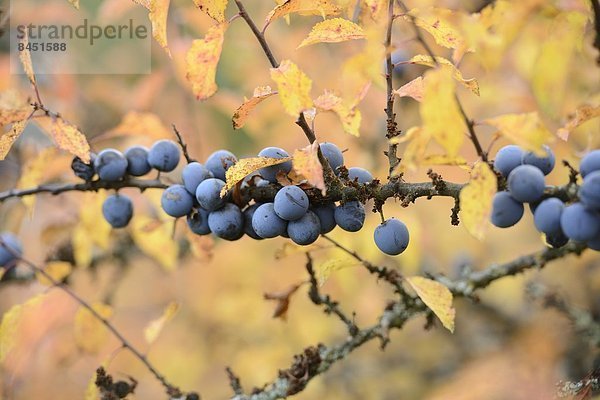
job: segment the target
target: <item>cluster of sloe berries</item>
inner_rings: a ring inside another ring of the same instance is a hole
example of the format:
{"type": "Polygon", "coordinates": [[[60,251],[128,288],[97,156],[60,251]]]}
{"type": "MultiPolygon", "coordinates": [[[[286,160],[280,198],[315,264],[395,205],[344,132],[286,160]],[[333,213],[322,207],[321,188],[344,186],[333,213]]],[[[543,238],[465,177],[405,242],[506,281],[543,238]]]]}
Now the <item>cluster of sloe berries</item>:
{"type": "Polygon", "coordinates": [[[563,247],[570,240],[586,243],[588,247],[600,251],[600,150],[591,151],[581,160],[580,173],[584,179],[578,193],[578,199],[567,204],[558,197],[544,197],[545,185],[544,176],[551,172],[555,164],[555,156],[549,147],[543,147],[547,154],[542,158],[531,152],[526,152],[516,145],[509,145],[500,149],[494,162],[494,168],[507,178],[507,191],[498,192],[494,197],[491,221],[497,227],[505,228],[515,225],[522,217],[524,213],[523,203],[528,203],[533,214],[535,227],[545,235],[547,244],[555,248],[563,247]]]}
{"type": "MultiPolygon", "coordinates": [[[[97,173],[99,180],[110,182],[120,181],[128,176],[139,177],[147,174],[153,169],[163,172],[173,171],[177,166],[180,160],[180,151],[178,146],[175,142],[168,140],[159,140],[153,144],[150,150],[142,146],[132,146],[123,153],[113,148],[104,149],[97,154],[91,154],[91,162],[87,165],[78,158],[73,159],[72,168],[77,176],[87,181],[91,181],[97,173]]],[[[133,215],[133,203],[128,196],[118,193],[107,197],[102,206],[103,216],[110,225],[115,228],[121,228],[127,226],[133,215]]]]}
{"type": "Polygon", "coordinates": [[[13,234],[9,232],[0,233],[0,268],[10,268],[14,266],[17,260],[22,254],[22,245],[19,239],[13,234]]]}
{"type": "MultiPolygon", "coordinates": [[[[182,171],[182,184],[175,184],[166,189],[162,196],[161,203],[163,210],[169,215],[176,218],[186,216],[188,225],[192,232],[199,235],[206,235],[211,233],[220,238],[231,241],[239,239],[245,235],[257,240],[279,237],[285,237],[300,245],[307,245],[316,241],[320,234],[328,233],[338,226],[345,231],[356,232],[362,228],[365,220],[365,207],[358,201],[350,201],[337,205],[333,202],[312,204],[306,192],[298,186],[290,185],[281,187],[275,195],[273,202],[248,204],[243,209],[233,202],[229,192],[221,198],[221,192],[225,184],[226,170],[237,162],[237,156],[226,150],[218,150],[210,155],[204,164],[196,162],[189,163],[182,171]]],[[[408,231],[403,223],[395,219],[391,219],[378,227],[375,233],[375,242],[387,254],[400,254],[408,246],[408,231]]],[[[260,178],[257,184],[277,184],[277,174],[287,175],[293,167],[290,160],[276,165],[265,167],[257,171],[260,178]]],[[[334,171],[338,171],[344,163],[343,155],[340,149],[332,143],[321,143],[320,149],[334,171]]],[[[369,184],[373,179],[371,173],[365,169],[357,167],[348,168],[348,179],[358,184],[369,184]]],[[[286,158],[290,155],[285,150],[275,147],[267,147],[258,153],[259,157],[286,158]]]]}

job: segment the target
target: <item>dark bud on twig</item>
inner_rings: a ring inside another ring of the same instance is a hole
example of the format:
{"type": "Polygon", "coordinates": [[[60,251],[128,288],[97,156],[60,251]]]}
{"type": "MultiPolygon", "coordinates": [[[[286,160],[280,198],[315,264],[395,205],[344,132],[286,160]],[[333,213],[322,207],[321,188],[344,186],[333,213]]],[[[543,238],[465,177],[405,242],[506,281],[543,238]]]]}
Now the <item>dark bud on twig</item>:
{"type": "Polygon", "coordinates": [[[95,154],[91,153],[91,159],[89,164],[84,163],[80,158],[76,156],[71,163],[71,167],[75,175],[80,178],[88,182],[92,180],[95,174],[95,170],[93,165],[95,157],[95,154]]]}

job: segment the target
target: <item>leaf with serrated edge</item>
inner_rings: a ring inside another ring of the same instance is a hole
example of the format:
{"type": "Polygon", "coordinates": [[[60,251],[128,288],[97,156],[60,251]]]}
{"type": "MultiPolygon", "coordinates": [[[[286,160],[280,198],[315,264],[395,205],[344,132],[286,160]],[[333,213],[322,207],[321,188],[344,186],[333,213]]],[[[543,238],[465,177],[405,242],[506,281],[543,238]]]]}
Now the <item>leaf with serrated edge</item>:
{"type": "MultiPolygon", "coordinates": [[[[474,78],[469,79],[465,79],[460,71],[452,62],[447,59],[443,57],[436,56],[435,60],[443,67],[451,70],[453,75],[454,79],[466,87],[479,97],[480,91],[478,81],[474,78]]],[[[406,62],[402,62],[402,64],[414,64],[423,65],[435,68],[436,64],[432,57],[428,55],[416,55],[406,62]]]]}
{"type": "Polygon", "coordinates": [[[320,189],[324,196],[326,192],[326,187],[323,175],[323,169],[318,157],[318,152],[319,146],[316,141],[304,148],[296,150],[293,155],[293,170],[299,175],[303,177],[314,187],[320,189]]]}
{"type": "Polygon", "coordinates": [[[333,18],[317,23],[312,29],[307,38],[302,41],[298,48],[318,43],[335,43],[350,40],[364,39],[366,37],[362,27],[348,20],[341,18],[333,18]]]}
{"type": "Polygon", "coordinates": [[[266,18],[263,32],[271,22],[277,19],[290,14],[291,13],[298,13],[314,15],[320,15],[324,18],[327,16],[339,14],[342,10],[339,6],[335,5],[331,0],[288,0],[278,5],[274,9],[270,11],[266,18]]]}
{"type": "Polygon", "coordinates": [[[419,297],[425,304],[438,318],[446,329],[453,333],[455,326],[455,310],[452,304],[453,296],[449,289],[441,283],[421,277],[416,276],[405,278],[406,282],[413,288],[419,297]]]}
{"type": "Polygon", "coordinates": [[[232,118],[233,126],[234,129],[239,129],[244,126],[249,115],[252,110],[260,103],[273,95],[277,94],[277,91],[273,91],[270,86],[263,86],[255,88],[253,96],[249,99],[245,99],[244,103],[236,110],[232,118]]]}
{"type": "Polygon", "coordinates": [[[152,321],[148,324],[144,330],[144,336],[147,343],[151,344],[156,341],[161,332],[166,324],[176,315],[179,310],[179,304],[175,302],[170,302],[164,310],[162,315],[158,318],[152,321]]]}
{"type": "Polygon", "coordinates": [[[469,183],[460,191],[460,217],[461,221],[467,230],[477,239],[482,240],[490,223],[489,219],[492,208],[493,198],[497,190],[497,179],[495,174],[486,162],[479,162],[473,168],[469,183]]]}
{"type": "Polygon", "coordinates": [[[4,160],[6,156],[10,150],[15,141],[17,140],[24,130],[27,124],[27,120],[20,121],[14,122],[12,126],[8,132],[4,134],[0,137],[0,160],[4,160]]]}
{"type": "Polygon", "coordinates": [[[562,140],[567,141],[570,133],[580,125],[591,119],[595,118],[600,117],[600,106],[593,106],[586,104],[580,106],[576,109],[574,114],[569,116],[568,121],[563,127],[558,129],[557,134],[562,140]]]}
{"type": "Polygon", "coordinates": [[[228,0],[194,0],[195,5],[201,10],[218,22],[225,22],[225,10],[227,7],[228,0]]]}
{"type": "Polygon", "coordinates": [[[310,96],[310,91],[312,87],[312,81],[298,67],[298,66],[289,60],[283,60],[278,68],[271,68],[271,78],[277,83],[280,100],[288,114],[292,116],[296,117],[302,112],[311,108],[313,104],[312,100],[310,96]]]}
{"type": "Polygon", "coordinates": [[[283,163],[291,160],[291,157],[280,158],[258,157],[251,158],[245,158],[241,159],[232,166],[227,169],[226,174],[226,184],[222,189],[220,193],[221,197],[225,196],[228,190],[232,189],[239,182],[252,173],[259,170],[259,169],[283,163]]]}
{"type": "Polygon", "coordinates": [[[78,156],[84,163],[90,163],[90,147],[85,135],[79,131],[79,129],[73,125],[65,121],[61,118],[57,118],[53,122],[50,133],[56,144],[59,148],[67,151],[74,155],[78,156]]]}
{"type": "Polygon", "coordinates": [[[228,25],[226,22],[212,26],[208,31],[203,39],[194,40],[186,55],[186,78],[192,85],[192,91],[198,100],[204,100],[212,96],[218,89],[215,79],[217,66],[221,54],[225,32],[228,25]]]}

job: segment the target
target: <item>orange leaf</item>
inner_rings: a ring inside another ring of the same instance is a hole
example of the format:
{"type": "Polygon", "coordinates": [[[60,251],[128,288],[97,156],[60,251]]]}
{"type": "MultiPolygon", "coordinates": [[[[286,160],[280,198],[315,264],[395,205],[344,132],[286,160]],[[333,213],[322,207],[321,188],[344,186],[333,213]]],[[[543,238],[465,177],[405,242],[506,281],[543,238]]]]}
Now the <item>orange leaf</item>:
{"type": "Polygon", "coordinates": [[[78,130],[78,128],[65,121],[61,118],[56,118],[53,122],[52,126],[50,130],[50,134],[59,148],[67,151],[74,155],[78,156],[85,163],[90,163],[90,147],[85,136],[78,130]]]}
{"type": "Polygon", "coordinates": [[[394,94],[400,97],[410,97],[420,102],[423,100],[424,85],[423,84],[423,78],[420,76],[402,86],[398,89],[394,90],[394,94]]]}
{"type": "Polygon", "coordinates": [[[0,93],[0,125],[11,124],[26,119],[32,111],[32,107],[28,103],[25,98],[21,97],[17,91],[13,90],[8,90],[0,93]]]}
{"type": "Polygon", "coordinates": [[[224,37],[228,24],[225,22],[212,26],[203,39],[194,40],[191,47],[186,55],[186,76],[192,85],[192,89],[198,100],[204,100],[212,96],[218,89],[216,82],[215,83],[217,65],[221,54],[224,37]]]}
{"type": "Polygon", "coordinates": [[[249,115],[252,110],[260,103],[264,100],[273,95],[277,94],[277,91],[272,91],[271,86],[264,86],[255,88],[254,93],[252,98],[246,99],[242,105],[236,110],[232,118],[233,124],[233,129],[239,129],[244,126],[249,115]]]}
{"type": "Polygon", "coordinates": [[[293,168],[296,173],[302,176],[314,187],[320,189],[324,196],[326,192],[326,187],[324,181],[322,165],[321,164],[318,157],[319,144],[315,141],[310,145],[302,149],[296,150],[293,155],[293,168]]]}
{"type": "Polygon", "coordinates": [[[298,48],[317,43],[325,42],[332,43],[350,40],[364,39],[366,37],[362,27],[348,20],[341,18],[334,18],[317,23],[312,29],[307,38],[302,41],[298,48]]]}
{"type": "Polygon", "coordinates": [[[600,106],[593,106],[585,104],[580,106],[576,109],[574,114],[570,115],[567,122],[563,127],[558,130],[557,135],[563,140],[567,141],[570,133],[572,131],[580,125],[589,120],[600,116],[600,106]]]}
{"type": "Polygon", "coordinates": [[[0,160],[4,160],[10,149],[14,143],[18,138],[24,130],[27,124],[28,120],[22,120],[14,123],[9,131],[0,137],[0,160]]]}
{"type": "Polygon", "coordinates": [[[31,55],[28,49],[29,39],[27,31],[26,30],[24,37],[21,41],[24,50],[20,51],[19,56],[21,62],[23,66],[25,72],[28,77],[31,84],[36,85],[36,81],[33,69],[31,55]]]}

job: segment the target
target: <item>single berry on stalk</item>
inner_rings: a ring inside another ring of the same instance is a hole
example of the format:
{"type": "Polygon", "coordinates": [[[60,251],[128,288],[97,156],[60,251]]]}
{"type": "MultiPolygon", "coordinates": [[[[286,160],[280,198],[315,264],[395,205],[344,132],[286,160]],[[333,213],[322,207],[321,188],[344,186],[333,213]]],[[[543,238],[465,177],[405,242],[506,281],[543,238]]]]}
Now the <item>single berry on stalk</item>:
{"type": "Polygon", "coordinates": [[[374,241],[378,248],[384,253],[390,255],[398,255],[404,252],[408,246],[410,239],[410,237],[408,229],[404,223],[394,218],[391,218],[377,226],[374,232],[374,241]]]}
{"type": "Polygon", "coordinates": [[[122,228],[128,225],[133,215],[133,204],[129,197],[119,194],[115,194],[106,198],[103,204],[102,209],[103,215],[107,222],[114,228],[122,228]]]}

